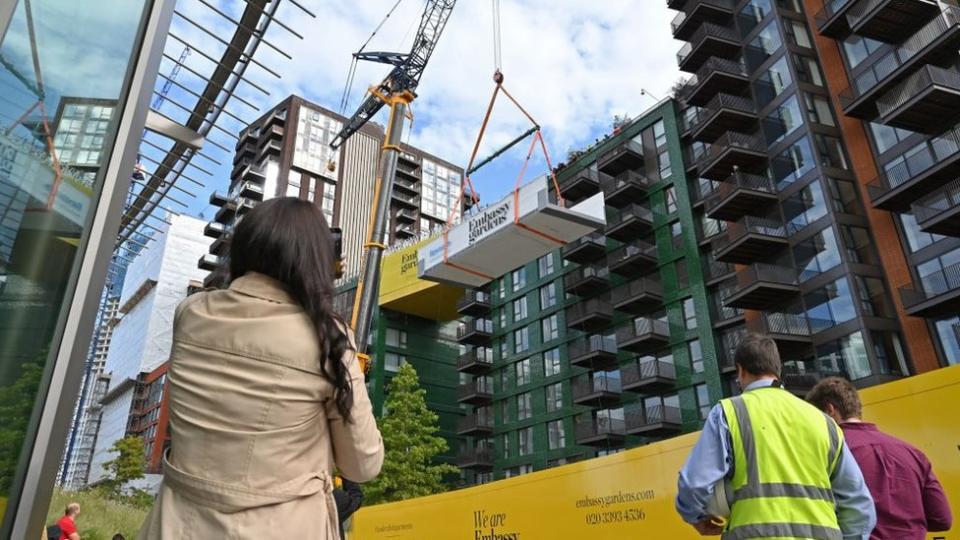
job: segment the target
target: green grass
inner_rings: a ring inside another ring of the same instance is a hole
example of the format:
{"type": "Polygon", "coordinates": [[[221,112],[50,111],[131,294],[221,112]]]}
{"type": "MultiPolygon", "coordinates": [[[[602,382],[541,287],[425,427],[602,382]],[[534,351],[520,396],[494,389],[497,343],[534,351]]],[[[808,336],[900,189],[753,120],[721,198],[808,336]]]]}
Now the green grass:
{"type": "Polygon", "coordinates": [[[57,489],[54,494],[48,514],[47,525],[52,525],[62,516],[66,505],[73,501],[81,504],[81,514],[77,521],[78,530],[83,540],[111,540],[114,534],[119,533],[129,540],[135,539],[148,511],[112,501],[93,491],[70,492],[57,489]]]}

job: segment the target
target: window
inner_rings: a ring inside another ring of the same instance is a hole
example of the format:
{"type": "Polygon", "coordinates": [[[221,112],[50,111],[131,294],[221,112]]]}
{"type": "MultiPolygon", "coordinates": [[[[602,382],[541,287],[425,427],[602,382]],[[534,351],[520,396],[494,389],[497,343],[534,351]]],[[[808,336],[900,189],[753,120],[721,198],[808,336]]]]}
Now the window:
{"type": "Polygon", "coordinates": [[[401,347],[406,346],[407,342],[407,333],[401,330],[390,328],[386,329],[386,346],[401,347]]]}
{"type": "Polygon", "coordinates": [[[502,301],[505,298],[506,294],[506,290],[505,279],[501,279],[499,282],[498,288],[499,292],[499,297],[502,301]]]}
{"type": "Polygon", "coordinates": [[[517,475],[519,476],[532,473],[534,469],[532,464],[522,464],[517,469],[517,475]]]}
{"type": "Polygon", "coordinates": [[[671,161],[668,148],[658,152],[657,159],[660,180],[669,178],[672,174],[671,161]]]}
{"type": "Polygon", "coordinates": [[[800,81],[820,87],[825,87],[825,82],[819,64],[815,58],[799,55],[795,55],[797,73],[800,81]]]}
{"type": "Polygon", "coordinates": [[[709,395],[707,384],[698,384],[695,388],[698,407],[701,420],[706,420],[712,407],[709,395]]]}
{"type": "Polygon", "coordinates": [[[869,124],[878,153],[881,154],[908,138],[913,132],[906,130],[889,126],[871,121],[869,124]]]}
{"type": "Polygon", "coordinates": [[[920,284],[924,292],[928,295],[939,295],[957,287],[957,277],[960,266],[960,247],[921,264],[917,266],[917,272],[920,278],[920,284]]]}
{"type": "Polygon", "coordinates": [[[516,397],[517,401],[517,416],[518,422],[532,417],[533,412],[532,407],[532,393],[526,392],[527,393],[520,394],[516,397]]]}
{"type": "Polygon", "coordinates": [[[815,167],[815,160],[809,139],[804,137],[772,159],[770,167],[777,189],[781,191],[794,182],[801,178],[815,167]]]}
{"type": "Polygon", "coordinates": [[[544,373],[546,377],[560,374],[561,370],[561,365],[560,352],[559,348],[554,348],[548,350],[543,353],[544,373]]]}
{"type": "Polygon", "coordinates": [[[844,247],[848,257],[851,262],[866,264],[880,264],[879,258],[869,233],[865,228],[846,225],[842,225],[841,228],[844,247]]]}
{"type": "Polygon", "coordinates": [[[505,368],[499,372],[500,376],[500,381],[501,391],[507,391],[509,388],[510,377],[509,376],[509,369],[505,368]]]}
{"type": "Polygon", "coordinates": [[[834,210],[838,212],[854,215],[862,215],[863,212],[858,200],[857,190],[853,183],[847,180],[841,180],[833,178],[828,178],[827,184],[830,197],[830,201],[834,210]]]}
{"type": "Polygon", "coordinates": [[[522,353],[529,349],[529,327],[524,327],[514,332],[514,352],[518,354],[522,353]]]}
{"type": "Polygon", "coordinates": [[[806,281],[841,264],[841,258],[833,227],[828,227],[811,237],[797,244],[793,247],[794,256],[799,273],[800,282],[806,281]]]}
{"type": "Polygon", "coordinates": [[[883,47],[884,43],[855,34],[852,34],[843,41],[843,48],[848,66],[852,69],[856,67],[872,54],[883,47]]]}
{"type": "Polygon", "coordinates": [[[682,289],[689,287],[689,275],[686,260],[682,259],[675,262],[675,267],[677,279],[677,288],[682,289]]]}
{"type": "Polygon", "coordinates": [[[550,253],[538,259],[538,263],[539,277],[544,278],[555,271],[554,254],[550,253]]]}
{"type": "Polygon", "coordinates": [[[737,16],[742,37],[746,36],[749,32],[757,26],[773,9],[770,0],[751,0],[740,11],[737,16]]]}
{"type": "Polygon", "coordinates": [[[557,313],[541,320],[542,330],[542,340],[545,342],[559,338],[559,323],[557,313]]]}
{"type": "Polygon", "coordinates": [[[758,104],[758,108],[763,108],[793,84],[788,59],[784,56],[767,69],[757,80],[756,89],[756,93],[758,104]]]}
{"type": "Polygon", "coordinates": [[[826,375],[838,375],[845,376],[851,380],[856,380],[871,376],[872,370],[863,336],[860,331],[832,342],[816,347],[817,361],[822,373],[826,375]]]}
{"type": "Polygon", "coordinates": [[[677,202],[675,188],[672,186],[668,186],[664,191],[666,208],[666,212],[669,214],[673,213],[677,211],[677,202]]]}
{"type": "Polygon", "coordinates": [[[848,279],[844,277],[826,285],[804,296],[809,322],[814,332],[819,332],[853,319],[856,315],[848,279]]]}
{"type": "Polygon", "coordinates": [[[686,329],[691,330],[697,328],[696,309],[693,298],[684,299],[683,304],[683,314],[686,329]]]}
{"type": "Polygon", "coordinates": [[[895,310],[886,292],[883,281],[879,279],[854,275],[854,279],[857,286],[861,309],[864,316],[883,317],[895,317],[895,310]]]}
{"type": "Polygon", "coordinates": [[[512,272],[511,276],[512,280],[512,291],[516,292],[520,290],[526,286],[526,267],[522,267],[512,272]]]}
{"type": "Polygon", "coordinates": [[[508,459],[511,457],[510,450],[510,434],[504,434],[502,438],[502,442],[503,456],[504,459],[508,459]]]}
{"type": "Polygon", "coordinates": [[[774,20],[763,29],[759,33],[745,48],[744,55],[748,68],[751,73],[755,70],[768,59],[781,50],[783,43],[777,22],[774,20]]]}
{"type": "Polygon", "coordinates": [[[329,224],[333,222],[335,204],[336,188],[336,184],[324,181],[318,181],[318,186],[323,189],[321,204],[321,208],[329,224]]]}
{"type": "Polygon", "coordinates": [[[498,317],[499,329],[502,330],[508,326],[507,317],[507,309],[508,308],[504,307],[499,310],[498,317]]]}
{"type": "Polygon", "coordinates": [[[518,455],[523,456],[531,454],[534,452],[534,446],[533,427],[529,427],[519,430],[518,434],[519,436],[518,455]]]}
{"type": "Polygon", "coordinates": [[[812,223],[827,215],[827,208],[823,192],[819,181],[815,180],[805,186],[798,192],[787,199],[783,204],[787,230],[791,233],[796,233],[812,223]]]}
{"type": "Polygon", "coordinates": [[[671,223],[671,240],[673,247],[675,251],[682,251],[683,247],[683,242],[682,227],[679,221],[671,223]]]}
{"type": "Polygon", "coordinates": [[[549,450],[555,450],[565,448],[566,444],[565,439],[564,425],[562,420],[558,420],[547,423],[548,439],[548,446],[549,450]]]}
{"type": "Polygon", "coordinates": [[[822,163],[826,166],[844,170],[848,169],[848,165],[842,143],[839,138],[820,134],[816,134],[815,139],[822,163]]]}
{"type": "Polygon", "coordinates": [[[387,352],[384,356],[384,370],[393,373],[399,371],[400,367],[406,364],[406,357],[393,353],[387,352]]]}
{"type": "MultiPolygon", "coordinates": [[[[659,120],[654,124],[652,128],[654,136],[654,140],[656,148],[660,148],[667,144],[667,140],[664,120],[659,120]]],[[[635,141],[639,143],[642,141],[635,141]]]]}
{"type": "Polygon", "coordinates": [[[945,358],[948,365],[953,365],[960,364],[960,317],[953,317],[935,322],[936,335],[943,349],[945,358]]]}
{"type": "Polygon", "coordinates": [[[925,247],[945,238],[944,236],[932,234],[921,231],[913,215],[909,213],[900,213],[899,216],[907,242],[911,252],[914,253],[925,247]]]}
{"type": "Polygon", "coordinates": [[[808,32],[804,23],[799,21],[790,20],[786,25],[788,35],[791,37],[791,41],[798,46],[805,48],[812,48],[812,44],[809,32],[808,32]]]}
{"type": "Polygon", "coordinates": [[[554,306],[557,304],[557,296],[555,282],[552,282],[540,288],[540,304],[541,310],[545,310],[554,306]]]}
{"type": "Polygon", "coordinates": [[[528,316],[527,304],[527,300],[526,296],[522,296],[513,302],[513,319],[515,323],[524,319],[528,316]]]}
{"type": "Polygon", "coordinates": [[[768,144],[771,146],[781,141],[790,135],[798,128],[803,125],[803,118],[797,96],[792,96],[766,118],[763,123],[764,130],[768,144]]]}
{"type": "Polygon", "coordinates": [[[555,384],[547,386],[545,390],[546,400],[546,412],[555,412],[561,410],[563,407],[563,388],[562,383],[555,383],[555,384]]]}
{"type": "Polygon", "coordinates": [[[509,345],[507,339],[503,339],[500,343],[500,360],[506,360],[509,356],[509,345]]]}
{"type": "Polygon", "coordinates": [[[704,373],[704,365],[701,345],[700,340],[696,339],[688,343],[688,350],[691,362],[691,367],[695,373],[704,373]]]}
{"type": "Polygon", "coordinates": [[[501,418],[503,423],[507,423],[512,422],[509,408],[509,404],[508,400],[504,400],[500,402],[501,418]]]}
{"type": "Polygon", "coordinates": [[[518,362],[515,365],[516,383],[518,387],[529,383],[531,380],[530,359],[525,359],[518,362]]]}

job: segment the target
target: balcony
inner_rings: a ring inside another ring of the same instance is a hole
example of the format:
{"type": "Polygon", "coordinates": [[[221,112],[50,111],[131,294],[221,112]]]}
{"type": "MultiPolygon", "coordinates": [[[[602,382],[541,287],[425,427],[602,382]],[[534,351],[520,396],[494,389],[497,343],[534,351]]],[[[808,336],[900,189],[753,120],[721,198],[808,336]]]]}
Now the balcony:
{"type": "Polygon", "coordinates": [[[216,239],[223,235],[226,229],[225,225],[221,223],[215,222],[210,222],[205,225],[204,230],[204,235],[208,237],[216,239]]]}
{"type": "Polygon", "coordinates": [[[847,11],[857,0],[827,0],[823,8],[815,15],[815,19],[818,30],[822,35],[836,39],[842,39],[849,31],[849,24],[846,17],[847,11]]]}
{"type": "Polygon", "coordinates": [[[870,68],[854,79],[848,87],[840,92],[839,100],[846,115],[869,120],[877,113],[876,99],[925,65],[948,65],[956,56],[960,41],[960,7],[946,7],[942,13],[894,49],[873,62],[870,68]]]}
{"type": "Polygon", "coordinates": [[[219,208],[214,217],[215,222],[220,223],[224,225],[228,225],[232,222],[237,210],[237,203],[231,200],[226,202],[224,205],[219,208]]]}
{"type": "Polygon", "coordinates": [[[749,78],[746,67],[742,62],[715,57],[711,57],[700,67],[695,75],[689,79],[680,92],[683,98],[691,105],[704,106],[716,95],[721,92],[726,92],[732,94],[737,94],[744,90],[749,84],[749,78]]]}
{"type": "Polygon", "coordinates": [[[629,139],[621,142],[611,149],[600,156],[598,160],[598,167],[599,171],[608,175],[616,176],[628,170],[637,169],[642,167],[644,159],[642,145],[629,139]]]}
{"type": "Polygon", "coordinates": [[[680,408],[662,405],[655,405],[647,407],[637,406],[625,411],[626,423],[626,434],[652,437],[665,437],[679,434],[682,430],[682,416],[680,408]]]}
{"type": "Polygon", "coordinates": [[[689,192],[692,200],[693,208],[698,208],[704,204],[706,198],[715,191],[716,187],[715,188],[716,181],[701,179],[692,179],[689,183],[689,192]]]}
{"type": "Polygon", "coordinates": [[[587,300],[583,300],[574,304],[566,309],[566,321],[567,327],[587,332],[592,332],[603,328],[609,326],[613,318],[613,307],[608,301],[598,298],[592,298],[587,300]]]}
{"type": "Polygon", "coordinates": [[[213,206],[218,207],[222,207],[229,203],[229,198],[224,194],[215,191],[210,193],[209,199],[209,203],[213,206]]]}
{"type": "Polygon", "coordinates": [[[782,367],[781,375],[781,379],[786,389],[796,395],[803,396],[809,392],[821,379],[821,374],[814,372],[802,372],[798,370],[796,366],[787,365],[782,367]]]}
{"type": "Polygon", "coordinates": [[[713,300],[712,306],[713,328],[716,330],[721,330],[742,323],[744,319],[744,313],[742,309],[725,306],[722,300],[734,291],[731,289],[719,291],[712,296],[713,300]]]}
{"type": "Polygon", "coordinates": [[[420,159],[416,156],[407,152],[400,152],[398,156],[398,163],[403,163],[411,167],[418,168],[420,167],[420,159]]]}
{"type": "Polygon", "coordinates": [[[639,240],[620,247],[608,254],[607,262],[611,272],[625,277],[633,277],[647,274],[657,269],[658,265],[658,257],[657,246],[639,240]]]}
{"type": "Polygon", "coordinates": [[[490,294],[484,291],[474,290],[468,290],[458,302],[457,306],[458,312],[462,315],[475,317],[487,314],[491,310],[490,294]]]}
{"type": "Polygon", "coordinates": [[[705,256],[703,265],[704,277],[708,285],[712,285],[731,276],[736,270],[735,266],[730,263],[720,262],[712,259],[710,255],[705,256]]]}
{"type": "Polygon", "coordinates": [[[766,264],[754,264],[738,271],[736,275],[737,282],[736,287],[723,301],[726,306],[735,308],[761,310],[766,309],[779,303],[785,303],[800,294],[795,270],[791,268],[766,264]]]}
{"type": "Polygon", "coordinates": [[[230,239],[229,235],[223,235],[212,242],[209,248],[209,252],[214,255],[221,256],[227,256],[228,247],[230,239]]]}
{"type": "Polygon", "coordinates": [[[488,345],[493,333],[493,324],[491,320],[487,319],[471,319],[460,324],[457,331],[457,339],[459,343],[479,346],[488,345]]]}
{"type": "Polygon", "coordinates": [[[399,191],[394,190],[391,194],[392,200],[402,206],[414,209],[419,209],[420,203],[420,198],[417,196],[412,196],[400,193],[399,191]]]}
{"type": "Polygon", "coordinates": [[[719,180],[725,179],[740,169],[750,171],[762,169],[767,159],[767,149],[764,142],[759,136],[730,131],[718,138],[709,148],[698,165],[699,175],[704,178],[719,180]]]}
{"type": "Polygon", "coordinates": [[[706,214],[709,218],[729,221],[735,221],[747,215],[763,215],[778,198],[777,191],[770,179],[763,175],[750,174],[737,171],[721,183],[711,196],[706,200],[705,207],[706,214]]]}
{"type": "Polygon", "coordinates": [[[619,405],[621,393],[621,380],[617,377],[612,377],[603,372],[595,372],[579,377],[572,382],[572,395],[574,404],[587,406],[595,408],[611,408],[619,405]]]}
{"type": "Polygon", "coordinates": [[[637,238],[645,236],[652,231],[654,220],[653,213],[649,209],[637,204],[630,204],[624,208],[609,215],[605,232],[608,237],[623,242],[627,242],[637,238]]]}
{"type": "Polygon", "coordinates": [[[597,261],[604,256],[606,248],[606,237],[600,233],[591,233],[567,245],[562,248],[562,255],[564,259],[580,264],[585,264],[597,261]]]}
{"type": "Polygon", "coordinates": [[[733,59],[740,53],[741,40],[734,28],[710,23],[703,23],[693,34],[689,40],[680,50],[677,54],[678,65],[681,71],[695,73],[709,57],[717,57],[733,59]]]}
{"type": "Polygon", "coordinates": [[[687,2],[689,0],[667,0],[667,5],[669,9],[678,10],[682,10],[687,2]]]}
{"type": "Polygon", "coordinates": [[[421,177],[420,169],[419,166],[411,166],[402,162],[398,160],[398,162],[396,170],[398,174],[410,179],[415,180],[419,180],[421,177]]]}
{"type": "Polygon", "coordinates": [[[730,20],[735,11],[736,0],[698,0],[685,3],[683,11],[677,14],[671,23],[671,28],[675,39],[683,41],[689,41],[702,22],[722,23],[730,20]]]}
{"type": "Polygon", "coordinates": [[[663,292],[661,283],[653,279],[643,278],[617,287],[612,293],[612,301],[616,310],[633,315],[640,315],[648,313],[661,307],[663,300],[663,292]]]}
{"type": "Polygon", "coordinates": [[[457,421],[457,434],[466,437],[486,437],[492,435],[494,430],[494,423],[490,415],[485,415],[469,414],[457,421]]]}
{"type": "Polygon", "coordinates": [[[481,375],[489,373],[492,369],[493,365],[493,350],[487,347],[476,347],[460,356],[457,361],[457,367],[458,371],[474,375],[481,375]]]}
{"type": "Polygon", "coordinates": [[[458,455],[457,460],[457,466],[465,469],[492,470],[494,461],[492,449],[486,448],[470,448],[461,451],[458,455]]]}
{"type": "Polygon", "coordinates": [[[264,196],[264,190],[262,185],[249,181],[244,181],[239,186],[237,194],[240,197],[246,198],[257,201],[262,201],[264,196]]]}
{"type": "Polygon", "coordinates": [[[458,389],[458,402],[477,406],[490,404],[492,399],[493,389],[492,382],[488,379],[475,379],[474,381],[461,385],[458,389]]]}
{"type": "Polygon", "coordinates": [[[812,348],[812,331],[806,315],[775,312],[762,312],[755,318],[748,321],[747,328],[753,332],[765,334],[776,342],[780,353],[783,358],[788,358],[801,356],[812,348]]]}
{"type": "Polygon", "coordinates": [[[255,140],[251,140],[246,138],[239,142],[238,145],[235,149],[235,155],[232,163],[235,165],[245,158],[250,159],[255,158],[257,154],[257,146],[255,140]]]}
{"type": "Polygon", "coordinates": [[[954,128],[935,138],[930,139],[920,151],[911,154],[904,160],[889,168],[867,185],[868,192],[875,207],[896,212],[906,212],[914,201],[956,180],[960,173],[960,129],[954,128]]]}
{"type": "Polygon", "coordinates": [[[960,73],[952,69],[945,69],[932,65],[926,65],[877,100],[877,108],[883,124],[897,128],[926,133],[937,133],[954,125],[960,118],[960,73]]]}
{"type": "Polygon", "coordinates": [[[921,230],[928,233],[960,237],[960,179],[912,204],[912,211],[921,230]]]}
{"type": "Polygon", "coordinates": [[[238,200],[236,212],[237,216],[242,216],[257,206],[257,201],[249,199],[242,198],[238,200]]]}
{"type": "Polygon", "coordinates": [[[395,213],[395,217],[398,222],[414,223],[418,223],[419,217],[415,211],[408,209],[400,209],[395,213]]]}
{"type": "Polygon", "coordinates": [[[397,176],[394,181],[394,189],[404,192],[404,194],[416,197],[420,192],[416,182],[397,176]]]}
{"type": "Polygon", "coordinates": [[[644,359],[637,359],[621,367],[622,384],[623,390],[648,395],[669,391],[675,387],[676,381],[676,368],[674,364],[648,357],[644,359]]]}
{"type": "Polygon", "coordinates": [[[625,438],[625,422],[621,419],[600,417],[577,421],[575,425],[575,441],[579,445],[606,447],[623,445],[625,438]]]}
{"type": "Polygon", "coordinates": [[[723,93],[719,93],[706,105],[697,109],[697,113],[689,121],[688,127],[691,139],[706,142],[714,141],[726,132],[747,129],[756,124],[758,118],[756,106],[752,99],[723,93]]]}
{"type": "Polygon", "coordinates": [[[221,261],[220,257],[210,253],[207,253],[202,255],[198,262],[198,268],[202,270],[211,271],[211,272],[217,269],[220,265],[221,261]]]}
{"type": "Polygon", "coordinates": [[[713,242],[714,258],[720,262],[728,262],[738,264],[748,264],[767,259],[788,245],[786,229],[778,220],[745,215],[740,221],[728,223],[726,235],[718,238],[713,242]]]}
{"type": "Polygon", "coordinates": [[[568,346],[568,358],[571,365],[595,371],[605,371],[616,369],[618,365],[617,354],[617,343],[614,335],[591,335],[571,342],[568,346]]]}
{"type": "Polygon", "coordinates": [[[616,334],[617,343],[621,350],[627,350],[642,355],[654,352],[669,344],[670,336],[669,326],[665,321],[643,317],[638,317],[629,322],[624,326],[617,329],[616,334]]]}
{"type": "Polygon", "coordinates": [[[960,262],[922,277],[920,282],[907,287],[900,288],[900,294],[906,313],[913,316],[928,318],[942,318],[957,315],[960,311],[960,262]]]}
{"type": "Polygon", "coordinates": [[[394,230],[395,236],[398,239],[404,239],[415,238],[418,234],[415,226],[410,224],[397,224],[394,230]]]}
{"type": "Polygon", "coordinates": [[[898,42],[908,36],[913,31],[938,14],[940,9],[936,0],[860,0],[847,11],[847,20],[851,31],[862,36],[886,42],[898,42]]]}
{"type": "Polygon", "coordinates": [[[655,182],[642,174],[631,170],[627,170],[614,177],[604,174],[601,177],[601,188],[605,195],[605,202],[609,205],[620,208],[627,204],[639,200],[655,182]]]}
{"type": "Polygon", "coordinates": [[[597,170],[590,168],[583,168],[560,184],[560,189],[564,197],[574,201],[578,201],[595,194],[600,191],[600,176],[597,170]]]}
{"type": "Polygon", "coordinates": [[[609,271],[605,266],[593,265],[579,267],[564,276],[564,280],[565,292],[579,296],[584,297],[593,295],[607,288],[609,284],[609,271]]]}

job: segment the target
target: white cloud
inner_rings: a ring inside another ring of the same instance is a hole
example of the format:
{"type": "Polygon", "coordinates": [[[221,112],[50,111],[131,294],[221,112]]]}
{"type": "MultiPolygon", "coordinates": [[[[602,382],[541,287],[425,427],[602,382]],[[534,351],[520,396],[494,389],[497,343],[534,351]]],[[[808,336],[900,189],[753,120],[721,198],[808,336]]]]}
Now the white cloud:
{"type": "MultiPolygon", "coordinates": [[[[502,61],[506,87],[542,125],[554,163],[564,160],[567,150],[584,146],[608,131],[614,114],[639,114],[655,102],[640,89],[662,98],[679,75],[674,55],[681,44],[671,39],[669,23],[674,14],[662,1],[640,0],[502,0],[502,61]]],[[[491,2],[462,0],[456,6],[418,88],[419,97],[413,107],[416,117],[410,142],[455,163],[466,164],[492,89],[493,49],[491,2]]],[[[300,0],[318,15],[312,20],[287,1],[281,4],[279,18],[306,36],[301,41],[275,25],[266,36],[294,57],[289,61],[262,45],[256,57],[283,74],[279,81],[252,64],[247,72],[253,80],[271,90],[269,98],[241,84],[240,95],[267,107],[294,92],[336,111],[352,55],[393,5],[395,0],[336,1],[332,0],[300,0]]],[[[366,50],[408,51],[424,1],[404,0],[366,50]]],[[[492,118],[481,156],[523,132],[530,125],[501,98],[492,118]]],[[[387,74],[388,66],[360,63],[348,116],[359,102],[361,91],[387,74]]],[[[478,189],[488,198],[504,192],[514,179],[488,179],[480,176],[478,189]]],[[[494,171],[518,170],[527,145],[522,145],[494,171]]],[[[544,171],[541,163],[533,163],[530,175],[544,171]]],[[[180,29],[194,36],[196,29],[180,29]]]]}

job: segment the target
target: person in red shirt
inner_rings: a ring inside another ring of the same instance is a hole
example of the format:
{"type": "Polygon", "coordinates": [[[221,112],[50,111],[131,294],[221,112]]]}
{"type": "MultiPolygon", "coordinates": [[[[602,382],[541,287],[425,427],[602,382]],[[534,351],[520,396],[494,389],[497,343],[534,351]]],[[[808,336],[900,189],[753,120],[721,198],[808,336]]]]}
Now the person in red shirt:
{"type": "Polygon", "coordinates": [[[69,503],[66,508],[65,515],[56,523],[60,530],[60,535],[59,540],[82,540],[77,530],[76,523],[76,519],[80,513],[80,505],[77,503],[69,503]]]}
{"type": "Polygon", "coordinates": [[[847,380],[839,377],[830,377],[822,380],[808,393],[807,400],[836,420],[842,428],[845,440],[861,469],[876,506],[877,523],[870,540],[925,540],[927,532],[948,531],[952,525],[951,510],[943,488],[932,470],[932,466],[922,451],[903,441],[879,431],[876,425],[862,421],[862,405],[856,388],[847,380]]]}

